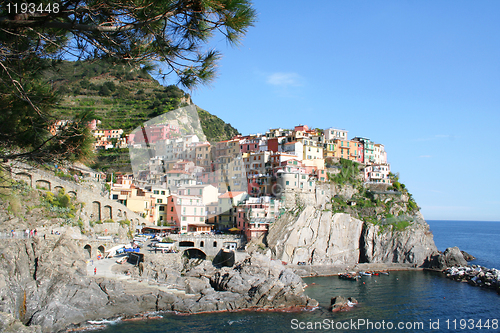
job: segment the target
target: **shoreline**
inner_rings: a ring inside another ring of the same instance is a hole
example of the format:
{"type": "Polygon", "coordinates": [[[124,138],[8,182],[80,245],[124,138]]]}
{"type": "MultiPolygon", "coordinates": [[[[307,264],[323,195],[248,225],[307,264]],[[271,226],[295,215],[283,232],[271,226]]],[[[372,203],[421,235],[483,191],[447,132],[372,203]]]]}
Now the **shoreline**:
{"type": "Polygon", "coordinates": [[[87,320],[84,322],[77,324],[79,327],[68,327],[65,331],[66,333],[75,332],[81,332],[98,330],[107,328],[112,323],[140,321],[163,319],[165,314],[172,314],[178,316],[186,316],[204,314],[214,314],[248,312],[264,312],[268,313],[273,312],[284,312],[288,313],[309,312],[320,308],[320,306],[307,306],[295,306],[284,308],[259,308],[255,307],[233,310],[199,311],[191,313],[187,312],[171,311],[168,310],[164,311],[148,311],[131,315],[122,315],[118,314],[112,317],[102,318],[99,320],[87,320]]]}
{"type": "MultiPolygon", "coordinates": [[[[240,309],[191,312],[169,311],[148,311],[131,315],[129,314],[117,314],[111,317],[103,318],[97,320],[93,320],[94,324],[87,321],[79,323],[77,327],[68,327],[65,332],[74,332],[104,329],[112,322],[121,322],[162,319],[164,314],[172,314],[181,316],[185,316],[202,314],[231,313],[248,311],[249,312],[296,312],[313,311],[320,306],[303,305],[305,306],[295,306],[283,308],[266,308],[252,307],[240,309]]],[[[424,268],[415,267],[411,264],[383,263],[362,263],[364,264],[350,265],[286,265],[285,267],[290,269],[302,278],[310,277],[329,276],[334,276],[350,271],[423,271],[424,268]]],[[[151,284],[145,285],[144,282],[135,281],[134,279],[121,279],[117,276],[105,278],[118,280],[123,283],[128,287],[125,292],[130,295],[137,295],[154,290],[161,290],[158,285],[151,284]]],[[[103,276],[92,277],[90,278],[99,279],[103,276]]]]}
{"type": "Polygon", "coordinates": [[[286,267],[291,269],[302,278],[326,276],[336,276],[340,274],[349,272],[372,271],[421,271],[426,270],[426,268],[416,267],[412,264],[398,263],[360,263],[362,264],[348,265],[292,265],[288,264],[286,267]]]}
{"type": "MultiPolygon", "coordinates": [[[[200,311],[198,312],[162,311],[148,311],[131,315],[121,314],[117,314],[111,317],[94,320],[94,325],[88,321],[79,323],[77,327],[68,327],[65,332],[76,332],[103,329],[107,328],[112,323],[133,321],[152,320],[163,319],[165,314],[167,315],[186,316],[202,314],[210,314],[248,312],[300,312],[313,311],[321,307],[306,305],[304,306],[294,306],[283,308],[265,308],[253,307],[231,310],[200,311]]],[[[302,278],[311,277],[317,277],[336,276],[342,273],[356,271],[423,271],[430,271],[442,273],[442,277],[446,278],[445,270],[416,267],[411,264],[389,263],[362,263],[364,264],[350,265],[286,265],[286,267],[291,269],[302,278]]],[[[132,288],[127,290],[128,294],[135,294],[133,289],[137,288],[137,293],[141,292],[140,288],[145,286],[139,286],[132,280],[121,280],[132,288]]],[[[158,289],[158,286],[152,285],[147,286],[152,289],[158,289]]]]}

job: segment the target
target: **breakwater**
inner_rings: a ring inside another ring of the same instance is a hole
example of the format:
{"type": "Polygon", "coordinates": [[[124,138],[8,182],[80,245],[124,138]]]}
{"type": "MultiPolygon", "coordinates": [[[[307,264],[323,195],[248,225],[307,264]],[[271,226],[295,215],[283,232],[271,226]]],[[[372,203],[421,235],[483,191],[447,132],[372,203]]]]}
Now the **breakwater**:
{"type": "Polygon", "coordinates": [[[490,269],[477,265],[466,265],[468,266],[451,267],[444,270],[443,271],[447,278],[449,278],[459,282],[464,282],[474,286],[477,286],[496,290],[500,294],[500,270],[494,268],[490,269]]]}

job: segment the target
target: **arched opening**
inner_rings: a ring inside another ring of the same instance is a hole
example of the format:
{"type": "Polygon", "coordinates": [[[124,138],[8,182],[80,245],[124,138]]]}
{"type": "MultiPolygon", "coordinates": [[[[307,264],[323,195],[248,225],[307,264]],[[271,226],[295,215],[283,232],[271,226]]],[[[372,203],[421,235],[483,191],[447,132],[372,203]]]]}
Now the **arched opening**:
{"type": "Polygon", "coordinates": [[[32,186],[32,178],[30,174],[24,173],[17,173],[16,176],[19,179],[26,182],[29,186],[32,186]]]}
{"type": "Polygon", "coordinates": [[[181,241],[180,243],[179,241],[179,246],[182,247],[194,247],[194,242],[190,241],[181,241]]]}
{"type": "Polygon", "coordinates": [[[87,254],[88,252],[88,257],[89,259],[92,258],[91,245],[88,244],[84,246],[84,250],[85,250],[87,254]]]}
{"type": "Polygon", "coordinates": [[[57,194],[59,193],[59,191],[63,190],[63,187],[61,186],[55,186],[54,189],[54,193],[57,194]]]}
{"type": "Polygon", "coordinates": [[[90,218],[94,221],[100,221],[101,219],[101,208],[100,210],[101,205],[100,202],[96,201],[92,202],[92,218],[90,218]]]}
{"type": "Polygon", "coordinates": [[[36,187],[42,189],[49,190],[50,192],[51,188],[51,183],[48,181],[41,179],[36,181],[36,187]]]}
{"type": "Polygon", "coordinates": [[[122,217],[122,210],[120,209],[118,209],[117,213],[117,217],[122,217]]]}
{"type": "Polygon", "coordinates": [[[99,255],[103,256],[101,257],[104,258],[105,250],[104,246],[102,245],[101,244],[98,248],[98,254],[97,252],[98,257],[99,255]]]}
{"type": "Polygon", "coordinates": [[[105,220],[112,219],[113,219],[112,212],[112,207],[108,205],[104,206],[103,212],[104,218],[105,220]]]}
{"type": "Polygon", "coordinates": [[[71,198],[76,198],[77,195],[75,191],[68,191],[67,195],[68,194],[71,198]]]}
{"type": "Polygon", "coordinates": [[[217,247],[217,242],[215,241],[214,240],[213,245],[214,248],[217,247]]]}
{"type": "Polygon", "coordinates": [[[204,247],[204,241],[200,241],[200,245],[198,246],[203,247],[204,247]]]}
{"type": "Polygon", "coordinates": [[[202,251],[200,249],[192,248],[184,251],[183,254],[190,259],[200,259],[205,260],[206,258],[206,254],[202,251]]]}

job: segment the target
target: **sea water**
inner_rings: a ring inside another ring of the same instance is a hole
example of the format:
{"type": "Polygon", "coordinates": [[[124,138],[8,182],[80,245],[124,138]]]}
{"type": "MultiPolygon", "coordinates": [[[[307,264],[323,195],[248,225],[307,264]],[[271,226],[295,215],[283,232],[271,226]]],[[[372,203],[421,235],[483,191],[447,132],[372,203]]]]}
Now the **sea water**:
{"type": "MultiPolygon", "coordinates": [[[[308,332],[316,331],[359,332],[500,332],[500,296],[495,291],[472,286],[447,279],[439,272],[415,272],[403,271],[379,276],[364,277],[359,281],[342,280],[337,277],[317,277],[303,279],[307,284],[306,293],[320,303],[319,307],[313,311],[294,313],[266,312],[244,312],[188,315],[163,314],[163,319],[132,322],[120,322],[107,328],[102,332],[132,332],[136,333],[159,332],[308,332]],[[346,312],[332,313],[328,311],[331,298],[338,295],[357,298],[359,305],[346,312]]],[[[478,258],[471,263],[493,268],[500,268],[500,222],[442,221],[428,221],[438,250],[444,251],[447,247],[456,246],[478,258]]]]}

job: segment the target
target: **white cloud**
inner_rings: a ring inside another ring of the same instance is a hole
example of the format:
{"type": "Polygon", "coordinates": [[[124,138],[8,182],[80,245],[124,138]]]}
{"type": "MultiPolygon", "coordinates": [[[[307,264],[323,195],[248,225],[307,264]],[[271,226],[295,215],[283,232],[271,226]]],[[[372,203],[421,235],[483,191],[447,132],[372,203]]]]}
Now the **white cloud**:
{"type": "Polygon", "coordinates": [[[303,82],[303,79],[299,74],[295,73],[289,73],[277,72],[267,76],[266,82],[269,84],[276,86],[283,86],[281,87],[290,86],[301,86],[303,85],[302,80],[303,82]]]}

